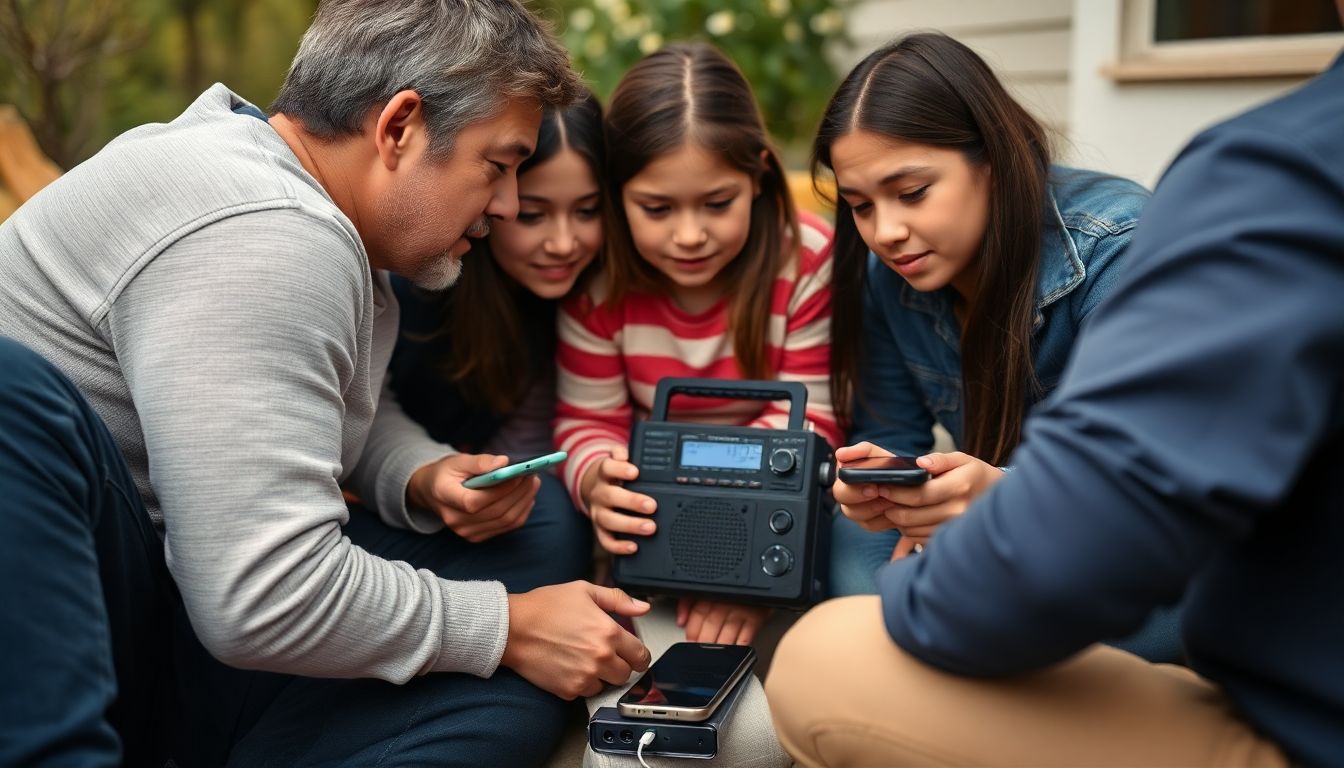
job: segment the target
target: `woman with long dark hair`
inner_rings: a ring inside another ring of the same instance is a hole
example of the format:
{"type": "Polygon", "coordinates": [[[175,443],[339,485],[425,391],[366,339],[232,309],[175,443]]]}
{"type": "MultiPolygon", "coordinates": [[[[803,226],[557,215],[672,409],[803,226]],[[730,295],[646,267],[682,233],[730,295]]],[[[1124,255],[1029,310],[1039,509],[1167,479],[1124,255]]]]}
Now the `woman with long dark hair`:
{"type": "MultiPolygon", "coordinates": [[[[870,53],[845,79],[828,106],[813,148],[813,177],[828,169],[838,183],[831,381],[853,444],[836,453],[841,464],[875,456],[914,456],[931,478],[917,486],[836,483],[835,493],[845,515],[837,518],[832,553],[832,591],[837,594],[872,593],[879,565],[912,551],[1001,477],[1018,442],[1028,409],[1055,388],[1080,327],[1123,271],[1123,255],[1149,193],[1138,185],[1116,177],[1052,164],[1046,131],[1005,89],[986,63],[966,46],[942,34],[920,32],[870,53]],[[931,454],[933,424],[945,426],[961,451],[931,454]]],[[[1174,628],[1168,621],[1130,647],[1163,659],[1177,653],[1174,628]]]]}

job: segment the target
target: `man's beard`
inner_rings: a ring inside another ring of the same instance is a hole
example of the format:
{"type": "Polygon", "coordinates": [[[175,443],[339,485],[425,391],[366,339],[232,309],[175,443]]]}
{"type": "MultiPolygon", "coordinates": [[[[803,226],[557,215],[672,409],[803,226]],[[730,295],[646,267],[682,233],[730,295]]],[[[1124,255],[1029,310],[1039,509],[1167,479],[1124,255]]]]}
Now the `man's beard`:
{"type": "MultiPolygon", "coordinates": [[[[411,281],[422,289],[433,291],[442,291],[453,285],[460,277],[462,269],[462,257],[453,257],[445,252],[428,263],[411,281]]],[[[463,236],[474,239],[486,238],[490,231],[490,223],[488,218],[482,215],[469,226],[463,236]]]]}
{"type": "Polygon", "coordinates": [[[442,291],[455,284],[461,275],[462,267],[462,258],[451,256],[447,251],[427,263],[412,279],[413,284],[420,288],[431,291],[442,291]]]}

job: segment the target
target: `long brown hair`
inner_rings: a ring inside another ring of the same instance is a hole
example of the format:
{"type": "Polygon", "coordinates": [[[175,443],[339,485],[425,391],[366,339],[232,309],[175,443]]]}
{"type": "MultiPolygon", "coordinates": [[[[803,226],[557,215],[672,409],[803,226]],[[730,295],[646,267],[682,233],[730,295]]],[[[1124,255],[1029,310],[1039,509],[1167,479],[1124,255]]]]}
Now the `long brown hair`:
{"type": "Polygon", "coordinates": [[[631,291],[662,291],[663,276],[637,254],[621,200],[622,186],[660,155],[691,143],[715,154],[731,166],[749,175],[761,190],[752,203],[750,229],[743,251],[724,268],[726,282],[731,286],[729,319],[736,362],[747,378],[771,378],[766,351],[774,278],[799,251],[799,228],[781,164],[769,140],[748,82],[733,62],[716,48],[704,43],[671,44],[645,57],[627,72],[612,94],[605,122],[608,148],[607,283],[605,301],[615,304],[631,291]]]}
{"type": "MultiPolygon", "coordinates": [[[[917,33],[898,40],[871,53],[845,78],[826,109],[812,152],[812,174],[817,180],[823,167],[832,172],[830,150],[835,140],[858,129],[909,142],[958,149],[971,164],[991,167],[988,220],[978,257],[969,268],[976,270],[976,294],[967,298],[961,345],[965,451],[985,461],[1001,464],[1019,442],[1027,400],[1040,392],[1031,356],[1037,277],[1050,158],[1046,134],[1040,124],[1012,99],[986,63],[966,46],[940,33],[917,33]]],[[[838,412],[849,414],[860,364],[863,297],[868,248],[861,240],[849,205],[841,198],[836,200],[831,366],[832,395],[838,412]]]]}
{"type": "MultiPolygon", "coordinates": [[[[435,346],[439,358],[433,365],[445,380],[457,386],[467,401],[489,408],[496,414],[509,414],[519,405],[532,385],[554,365],[555,332],[541,333],[528,325],[545,321],[547,312],[552,325],[556,302],[535,298],[507,275],[491,254],[488,239],[473,240],[458,284],[436,296],[441,319],[438,329],[429,337],[447,336],[449,343],[435,346]]],[[[593,94],[589,93],[568,108],[544,110],[535,151],[518,168],[519,177],[568,148],[583,158],[601,188],[604,163],[601,105],[593,94]]],[[[601,254],[575,284],[575,292],[583,289],[587,277],[601,258],[601,254]]]]}

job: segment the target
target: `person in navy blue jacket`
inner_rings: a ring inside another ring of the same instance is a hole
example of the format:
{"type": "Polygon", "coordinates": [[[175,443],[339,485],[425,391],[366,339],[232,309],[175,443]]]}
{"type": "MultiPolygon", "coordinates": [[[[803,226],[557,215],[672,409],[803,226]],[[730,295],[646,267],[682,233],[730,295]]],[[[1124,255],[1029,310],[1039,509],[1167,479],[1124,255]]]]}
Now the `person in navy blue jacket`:
{"type": "Polygon", "coordinates": [[[1344,60],[1341,56],[1324,74],[1290,95],[1204,132],[1181,153],[1156,189],[1127,253],[1127,273],[1086,324],[1058,388],[1029,418],[1007,474],[964,513],[944,524],[922,554],[895,561],[878,573],[880,596],[831,600],[800,621],[778,648],[767,689],[785,747],[804,765],[991,764],[1257,765],[1338,764],[1344,757],[1344,583],[1338,562],[1344,549],[1344,489],[1337,476],[1344,461],[1344,60]],[[1154,608],[1186,594],[1182,631],[1191,669],[1155,664],[1094,643],[1137,628],[1154,608]]]}

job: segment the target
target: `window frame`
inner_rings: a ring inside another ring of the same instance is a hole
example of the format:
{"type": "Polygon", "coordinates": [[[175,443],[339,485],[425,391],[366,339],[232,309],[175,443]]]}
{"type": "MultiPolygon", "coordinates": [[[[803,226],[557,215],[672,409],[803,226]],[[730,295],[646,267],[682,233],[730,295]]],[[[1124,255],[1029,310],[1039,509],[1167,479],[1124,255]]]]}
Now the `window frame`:
{"type": "Polygon", "coordinates": [[[1101,69],[1104,75],[1118,82],[1136,82],[1170,80],[1262,78],[1311,76],[1324,71],[1344,47],[1344,32],[1309,34],[1260,36],[1158,43],[1154,41],[1155,0],[1120,0],[1120,37],[1117,60],[1101,69]]]}

